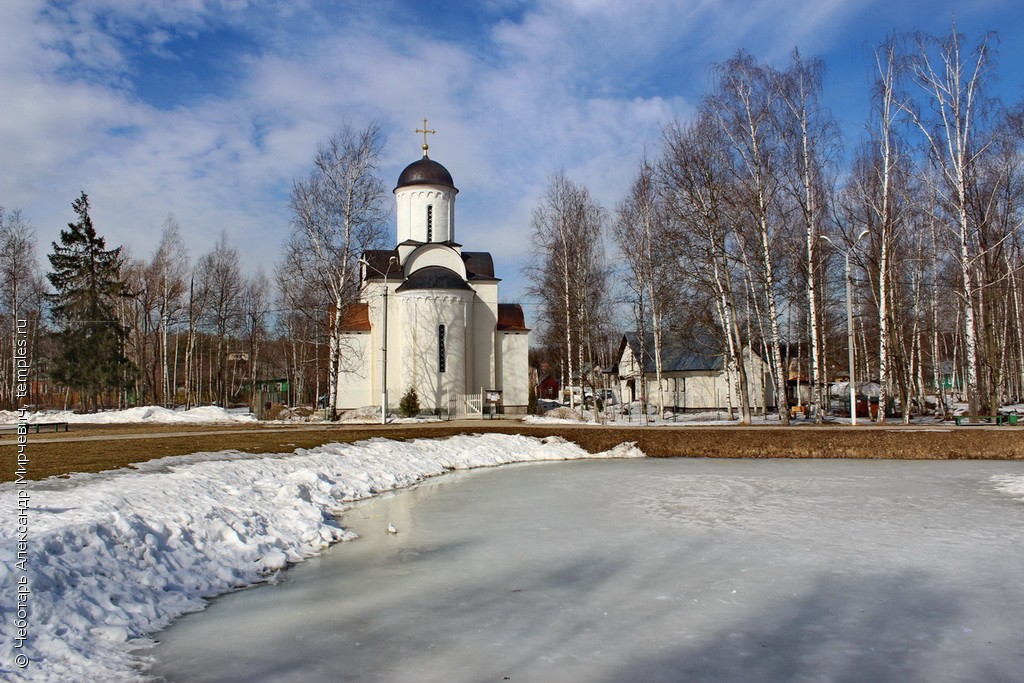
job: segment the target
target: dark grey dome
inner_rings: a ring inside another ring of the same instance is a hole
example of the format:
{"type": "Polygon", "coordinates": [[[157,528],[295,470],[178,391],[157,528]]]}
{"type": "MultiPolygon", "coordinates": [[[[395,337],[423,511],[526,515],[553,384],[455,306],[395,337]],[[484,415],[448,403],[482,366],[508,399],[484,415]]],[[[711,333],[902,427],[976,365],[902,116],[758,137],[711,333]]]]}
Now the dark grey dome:
{"type": "Polygon", "coordinates": [[[404,169],[400,175],[396,189],[403,187],[415,185],[435,185],[455,188],[451,174],[444,166],[424,155],[421,159],[410,164],[404,169]]]}
{"type": "Polygon", "coordinates": [[[442,266],[427,266],[412,273],[395,291],[399,292],[413,290],[433,289],[466,290],[473,291],[471,286],[457,273],[442,266]]]}

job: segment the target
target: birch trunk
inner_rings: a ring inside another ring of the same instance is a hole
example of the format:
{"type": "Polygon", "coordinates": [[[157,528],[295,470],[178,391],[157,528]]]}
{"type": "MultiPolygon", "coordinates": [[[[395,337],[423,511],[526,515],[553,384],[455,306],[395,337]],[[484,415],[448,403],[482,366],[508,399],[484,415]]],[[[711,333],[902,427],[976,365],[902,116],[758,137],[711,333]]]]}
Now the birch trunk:
{"type": "Polygon", "coordinates": [[[955,23],[949,36],[942,40],[920,34],[914,36],[914,53],[908,65],[908,77],[929,99],[934,118],[926,119],[917,108],[906,104],[901,106],[925,141],[932,159],[938,166],[945,183],[946,199],[954,208],[952,215],[956,222],[960,276],[960,295],[964,318],[963,329],[966,390],[970,413],[977,414],[981,408],[978,359],[978,332],[974,277],[973,228],[968,209],[969,200],[970,168],[991,144],[991,138],[985,138],[986,132],[975,125],[976,121],[982,121],[983,91],[988,75],[988,36],[982,39],[970,55],[963,54],[961,44],[963,37],[957,33],[955,23]]]}

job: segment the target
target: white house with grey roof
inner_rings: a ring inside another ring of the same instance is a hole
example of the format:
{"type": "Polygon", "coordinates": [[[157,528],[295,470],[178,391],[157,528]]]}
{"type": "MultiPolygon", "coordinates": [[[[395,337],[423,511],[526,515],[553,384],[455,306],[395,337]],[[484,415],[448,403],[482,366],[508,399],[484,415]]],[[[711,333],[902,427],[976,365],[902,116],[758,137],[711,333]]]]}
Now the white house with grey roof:
{"type": "MultiPolygon", "coordinates": [[[[696,412],[739,407],[736,373],[727,372],[722,346],[709,337],[684,340],[674,338],[663,340],[661,352],[662,375],[660,393],[666,408],[681,412],[696,412]]],[[[624,402],[643,401],[656,406],[659,402],[659,390],[654,353],[654,338],[652,334],[646,335],[642,346],[637,333],[627,332],[621,340],[615,373],[620,399],[624,402]]],[[[747,348],[745,352],[749,399],[752,409],[774,408],[775,402],[773,387],[767,363],[747,348]]]]}
{"type": "Polygon", "coordinates": [[[338,406],[346,409],[380,404],[386,387],[389,407],[394,409],[409,389],[415,387],[422,410],[444,412],[478,408],[482,392],[499,399],[504,412],[525,412],[528,401],[528,330],[521,305],[499,303],[499,282],[490,253],[464,251],[456,239],[456,188],[448,169],[428,157],[425,141],[422,158],[403,169],[394,192],[397,211],[397,243],[395,249],[366,251],[361,259],[359,300],[346,310],[342,326],[343,358],[338,380],[338,406]]]}

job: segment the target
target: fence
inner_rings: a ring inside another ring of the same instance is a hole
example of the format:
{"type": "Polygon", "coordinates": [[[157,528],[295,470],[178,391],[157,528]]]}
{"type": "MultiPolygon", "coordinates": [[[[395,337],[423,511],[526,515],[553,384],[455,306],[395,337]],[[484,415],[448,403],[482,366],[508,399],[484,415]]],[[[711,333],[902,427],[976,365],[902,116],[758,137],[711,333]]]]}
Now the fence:
{"type": "Polygon", "coordinates": [[[448,414],[450,419],[483,418],[483,393],[475,394],[450,394],[448,400],[448,414]]]}

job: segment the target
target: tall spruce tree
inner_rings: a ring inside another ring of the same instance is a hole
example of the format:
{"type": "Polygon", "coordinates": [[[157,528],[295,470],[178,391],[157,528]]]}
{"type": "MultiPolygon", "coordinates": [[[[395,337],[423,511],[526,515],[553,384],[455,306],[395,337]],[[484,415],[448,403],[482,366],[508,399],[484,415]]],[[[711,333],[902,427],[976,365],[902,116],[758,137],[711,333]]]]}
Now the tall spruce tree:
{"type": "Polygon", "coordinates": [[[81,392],[83,401],[95,409],[110,391],[123,389],[129,386],[136,372],[135,366],[126,358],[124,349],[127,331],[116,316],[117,301],[127,295],[125,282],[121,278],[121,248],[106,250],[104,238],[97,235],[89,214],[89,199],[83,191],[72,206],[79,219],[61,232],[60,245],[53,243],[53,253],[48,256],[53,271],[46,276],[56,291],[51,297],[51,312],[59,330],[55,335],[57,348],[50,372],[52,379],[59,384],[81,392]]]}

